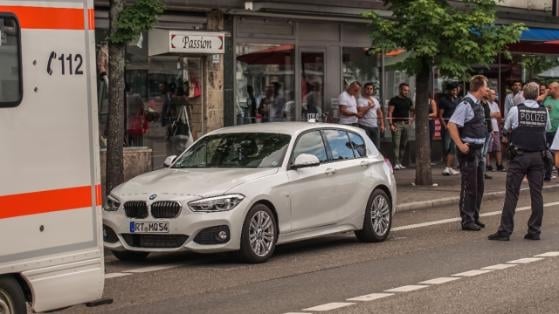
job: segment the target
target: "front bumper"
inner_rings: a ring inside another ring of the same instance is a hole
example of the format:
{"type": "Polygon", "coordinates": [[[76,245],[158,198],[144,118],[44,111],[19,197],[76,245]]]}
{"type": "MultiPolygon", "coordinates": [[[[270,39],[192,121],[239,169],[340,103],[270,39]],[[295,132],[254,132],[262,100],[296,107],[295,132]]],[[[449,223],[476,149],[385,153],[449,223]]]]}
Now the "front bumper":
{"type": "Polygon", "coordinates": [[[107,249],[119,251],[162,252],[172,252],[189,251],[203,253],[209,253],[239,250],[242,227],[247,208],[241,203],[232,210],[228,211],[209,213],[192,211],[188,208],[184,207],[176,218],[166,219],[158,219],[150,216],[143,219],[131,218],[127,217],[122,208],[114,212],[104,211],[103,219],[104,229],[104,245],[107,249]],[[152,233],[130,232],[130,222],[140,223],[169,222],[169,233],[152,233]],[[208,244],[207,237],[199,234],[204,231],[213,230],[216,226],[220,230],[228,230],[228,237],[226,242],[218,244],[208,244]],[[200,239],[205,237],[206,241],[200,239]]]}

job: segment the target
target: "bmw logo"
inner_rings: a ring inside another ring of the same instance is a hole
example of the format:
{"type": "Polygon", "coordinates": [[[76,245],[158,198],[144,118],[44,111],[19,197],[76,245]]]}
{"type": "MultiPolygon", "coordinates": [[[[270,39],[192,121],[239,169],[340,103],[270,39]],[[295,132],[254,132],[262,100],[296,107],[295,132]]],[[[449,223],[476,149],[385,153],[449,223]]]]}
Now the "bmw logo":
{"type": "Polygon", "coordinates": [[[157,196],[157,194],[152,194],[149,196],[149,200],[154,200],[157,196]]]}

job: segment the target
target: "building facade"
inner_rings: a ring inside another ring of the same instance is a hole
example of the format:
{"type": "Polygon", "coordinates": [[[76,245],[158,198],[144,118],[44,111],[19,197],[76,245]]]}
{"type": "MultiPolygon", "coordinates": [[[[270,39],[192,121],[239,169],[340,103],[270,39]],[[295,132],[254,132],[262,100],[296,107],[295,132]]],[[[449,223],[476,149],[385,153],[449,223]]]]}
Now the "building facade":
{"type": "MultiPolygon", "coordinates": [[[[165,85],[172,99],[182,97],[188,102],[190,122],[194,138],[224,126],[270,121],[289,121],[313,119],[335,122],[337,118],[337,96],[351,80],[374,83],[377,96],[383,105],[397,93],[397,85],[402,82],[409,82],[414,96],[414,79],[393,66],[407,56],[405,52],[390,52],[383,55],[371,55],[368,48],[374,45],[369,38],[370,27],[361,13],[373,9],[383,16],[389,17],[390,13],[380,0],[347,0],[342,2],[333,0],[282,0],[254,1],[230,0],[165,0],[166,12],[161,16],[153,31],[144,34],[127,48],[126,77],[128,106],[127,116],[131,116],[142,106],[149,118],[148,127],[140,144],[152,148],[155,168],[159,167],[164,157],[170,153],[166,127],[161,125],[160,114],[165,101],[165,85]],[[222,36],[222,51],[171,51],[170,32],[178,32],[190,38],[198,38],[201,42],[222,36]]],[[[498,23],[523,22],[529,27],[519,44],[511,46],[512,60],[498,58],[492,68],[479,70],[489,76],[494,86],[504,96],[508,82],[514,79],[532,79],[557,63],[556,44],[552,40],[559,40],[559,21],[555,14],[554,0],[505,0],[499,4],[498,23]],[[529,66],[535,63],[540,67],[529,66]]],[[[96,1],[97,41],[102,61],[104,42],[108,29],[108,1],[96,1]]],[[[438,76],[435,68],[433,78],[433,93],[443,90],[446,78],[438,76]]],[[[103,81],[100,76],[100,120],[108,112],[106,100],[103,96],[103,81]]]]}

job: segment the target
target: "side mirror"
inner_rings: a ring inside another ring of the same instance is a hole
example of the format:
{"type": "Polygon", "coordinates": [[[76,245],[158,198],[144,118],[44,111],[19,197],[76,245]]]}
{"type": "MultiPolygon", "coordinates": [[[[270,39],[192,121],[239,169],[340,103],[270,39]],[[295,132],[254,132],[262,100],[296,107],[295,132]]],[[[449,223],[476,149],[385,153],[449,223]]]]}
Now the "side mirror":
{"type": "Polygon", "coordinates": [[[170,167],[173,163],[177,157],[176,155],[172,155],[165,158],[164,163],[163,163],[165,167],[170,167]]]}
{"type": "Polygon", "coordinates": [[[303,154],[305,153],[298,155],[295,160],[291,167],[291,169],[298,169],[307,167],[311,167],[320,165],[320,160],[315,155],[309,154],[303,154]]]}

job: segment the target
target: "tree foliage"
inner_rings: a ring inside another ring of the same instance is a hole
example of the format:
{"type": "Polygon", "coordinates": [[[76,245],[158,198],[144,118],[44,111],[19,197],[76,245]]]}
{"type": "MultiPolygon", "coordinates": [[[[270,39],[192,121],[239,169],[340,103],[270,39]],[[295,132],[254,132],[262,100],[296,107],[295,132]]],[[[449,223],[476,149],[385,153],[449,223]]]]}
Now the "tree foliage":
{"type": "Polygon", "coordinates": [[[160,0],[137,0],[131,5],[125,7],[119,15],[116,27],[111,33],[109,40],[112,44],[119,44],[123,45],[137,38],[141,33],[150,29],[157,20],[157,16],[163,13],[164,9],[164,3],[160,0]]]}
{"type": "Polygon", "coordinates": [[[411,74],[416,74],[426,62],[437,66],[443,75],[454,77],[461,77],[469,70],[472,65],[486,65],[492,62],[498,53],[507,53],[505,49],[507,45],[518,41],[520,34],[524,28],[523,24],[497,25],[495,22],[496,0],[465,0],[459,4],[451,4],[446,0],[386,0],[393,13],[390,19],[382,18],[374,12],[369,12],[365,15],[372,21],[371,33],[374,49],[379,52],[385,49],[404,48],[412,53],[401,65],[411,74]]]}

